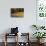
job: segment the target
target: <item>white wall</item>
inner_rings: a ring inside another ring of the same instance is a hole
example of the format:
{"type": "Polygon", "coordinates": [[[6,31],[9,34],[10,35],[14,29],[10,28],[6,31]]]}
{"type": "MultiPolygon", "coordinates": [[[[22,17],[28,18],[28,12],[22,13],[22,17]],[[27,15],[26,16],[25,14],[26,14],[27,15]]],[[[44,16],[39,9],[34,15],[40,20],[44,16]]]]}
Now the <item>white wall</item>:
{"type": "Polygon", "coordinates": [[[13,27],[17,27],[15,26],[19,27],[19,31],[22,32],[30,32],[31,36],[32,34],[32,29],[29,27],[33,24],[36,24],[36,0],[0,0],[0,34],[1,34],[7,31],[8,33],[9,29],[9,28],[13,27]],[[24,17],[22,18],[17,18],[13,17],[15,18],[10,17],[10,8],[24,8],[24,17]]]}

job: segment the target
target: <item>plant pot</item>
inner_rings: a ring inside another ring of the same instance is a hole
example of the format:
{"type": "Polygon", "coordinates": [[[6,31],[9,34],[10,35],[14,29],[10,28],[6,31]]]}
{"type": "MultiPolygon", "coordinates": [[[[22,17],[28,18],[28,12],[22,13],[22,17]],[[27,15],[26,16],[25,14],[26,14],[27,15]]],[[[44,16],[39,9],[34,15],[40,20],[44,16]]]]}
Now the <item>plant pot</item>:
{"type": "Polygon", "coordinates": [[[36,41],[40,44],[43,43],[45,39],[39,39],[36,41]]]}
{"type": "Polygon", "coordinates": [[[37,39],[37,43],[40,43],[40,39],[37,39]]]}

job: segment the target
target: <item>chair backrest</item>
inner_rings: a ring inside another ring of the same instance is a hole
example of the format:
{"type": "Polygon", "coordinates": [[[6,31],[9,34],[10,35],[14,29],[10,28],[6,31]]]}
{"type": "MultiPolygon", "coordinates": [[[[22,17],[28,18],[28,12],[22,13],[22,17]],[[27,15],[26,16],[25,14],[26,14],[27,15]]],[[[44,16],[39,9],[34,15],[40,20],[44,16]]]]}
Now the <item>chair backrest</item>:
{"type": "Polygon", "coordinates": [[[18,27],[14,28],[11,28],[11,34],[19,33],[18,32],[18,27]]]}

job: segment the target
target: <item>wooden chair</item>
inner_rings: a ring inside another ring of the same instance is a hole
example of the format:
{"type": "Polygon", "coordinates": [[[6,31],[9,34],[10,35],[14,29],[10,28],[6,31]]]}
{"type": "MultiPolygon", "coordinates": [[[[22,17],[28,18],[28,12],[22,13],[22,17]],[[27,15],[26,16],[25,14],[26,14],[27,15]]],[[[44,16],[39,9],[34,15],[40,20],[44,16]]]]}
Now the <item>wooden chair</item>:
{"type": "MultiPolygon", "coordinates": [[[[15,34],[6,33],[5,36],[5,46],[9,45],[8,44],[7,40],[8,36],[7,38],[8,35],[9,37],[12,36],[17,36],[17,41],[15,46],[18,46],[18,34],[19,33],[15,34]]],[[[16,38],[15,39],[16,41],[16,38]]]]}
{"type": "Polygon", "coordinates": [[[29,33],[21,33],[21,36],[24,36],[22,37],[26,36],[27,41],[26,42],[26,46],[30,46],[29,37],[29,33]]]}

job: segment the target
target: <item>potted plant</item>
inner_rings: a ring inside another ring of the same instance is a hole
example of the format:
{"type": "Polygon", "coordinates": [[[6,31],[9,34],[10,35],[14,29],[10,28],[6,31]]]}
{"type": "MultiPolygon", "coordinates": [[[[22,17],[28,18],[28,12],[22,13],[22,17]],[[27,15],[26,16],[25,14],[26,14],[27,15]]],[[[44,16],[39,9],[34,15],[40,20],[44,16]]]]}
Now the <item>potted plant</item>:
{"type": "Polygon", "coordinates": [[[40,29],[45,29],[45,26],[41,26],[40,29]]]}
{"type": "Polygon", "coordinates": [[[45,32],[36,32],[33,34],[37,39],[38,43],[40,43],[40,41],[42,38],[46,38],[43,36],[46,36],[45,34],[46,34],[45,32]]]}
{"type": "Polygon", "coordinates": [[[37,25],[33,25],[31,26],[37,30],[39,29],[37,25]]]}
{"type": "Polygon", "coordinates": [[[36,30],[43,29],[45,29],[45,26],[42,26],[32,25],[33,28],[36,28],[36,30]]]}

